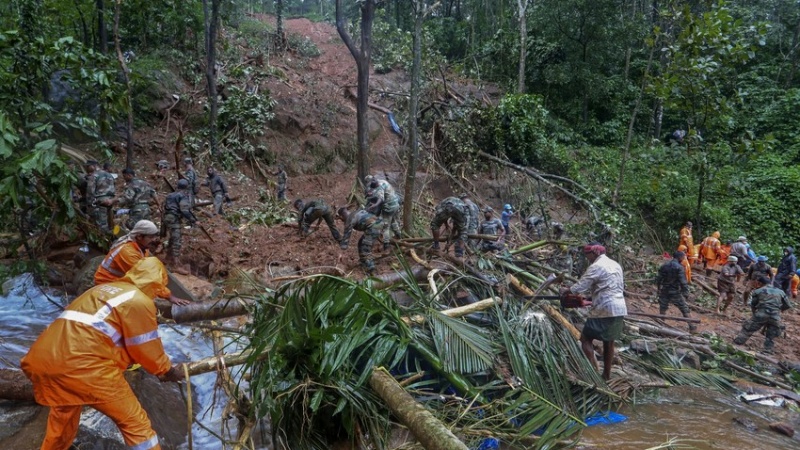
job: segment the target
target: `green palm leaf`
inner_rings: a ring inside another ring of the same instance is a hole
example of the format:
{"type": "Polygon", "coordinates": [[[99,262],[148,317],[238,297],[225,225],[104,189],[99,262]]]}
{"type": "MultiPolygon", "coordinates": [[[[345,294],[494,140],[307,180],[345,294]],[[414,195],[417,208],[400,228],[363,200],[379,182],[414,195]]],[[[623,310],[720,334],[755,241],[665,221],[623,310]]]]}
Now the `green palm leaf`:
{"type": "Polygon", "coordinates": [[[448,317],[436,311],[430,311],[428,318],[432,326],[433,341],[437,352],[445,370],[463,374],[470,374],[487,370],[492,367],[497,348],[490,336],[484,329],[468,323],[463,320],[448,317]]]}

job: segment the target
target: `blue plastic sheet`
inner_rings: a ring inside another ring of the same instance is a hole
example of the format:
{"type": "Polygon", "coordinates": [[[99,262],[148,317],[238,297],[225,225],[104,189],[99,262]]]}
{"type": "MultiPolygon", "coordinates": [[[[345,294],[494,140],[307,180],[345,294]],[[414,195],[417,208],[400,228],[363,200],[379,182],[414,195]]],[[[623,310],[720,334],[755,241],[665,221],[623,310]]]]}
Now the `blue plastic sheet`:
{"type": "Polygon", "coordinates": [[[388,119],[390,124],[392,128],[392,131],[402,137],[402,130],[399,126],[396,121],[393,113],[388,113],[388,119]]]}

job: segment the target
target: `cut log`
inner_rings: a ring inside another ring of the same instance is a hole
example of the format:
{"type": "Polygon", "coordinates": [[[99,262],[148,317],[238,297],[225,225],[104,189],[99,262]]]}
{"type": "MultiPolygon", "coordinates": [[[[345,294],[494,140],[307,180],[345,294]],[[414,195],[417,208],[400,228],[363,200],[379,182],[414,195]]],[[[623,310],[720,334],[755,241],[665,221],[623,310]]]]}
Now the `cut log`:
{"type": "Polygon", "coordinates": [[[760,380],[769,384],[773,384],[778,387],[791,391],[794,389],[790,386],[782,382],[778,381],[773,378],[769,377],[745,368],[738,365],[728,360],[723,360],[724,365],[734,370],[745,374],[756,379],[760,380]]]}
{"type": "Polygon", "coordinates": [[[716,298],[720,295],[718,291],[706,283],[696,278],[693,278],[693,282],[698,285],[702,288],[707,292],[716,298]]]}
{"type": "Polygon", "coordinates": [[[370,377],[369,384],[372,389],[385,403],[389,409],[400,422],[407,427],[424,448],[430,450],[468,450],[467,446],[462,442],[429,411],[413,399],[385,369],[376,368],[370,377]]]}
{"type": "Polygon", "coordinates": [[[186,323],[207,320],[212,320],[249,314],[249,309],[254,304],[253,300],[235,297],[230,299],[210,300],[195,302],[182,306],[178,305],[174,305],[168,302],[160,300],[156,301],[156,305],[159,311],[164,318],[171,319],[178,323],[186,323]]]}
{"type": "MultiPolygon", "coordinates": [[[[23,401],[35,402],[32,384],[21,370],[13,369],[0,369],[0,400],[23,401]]],[[[244,364],[251,355],[245,352],[240,352],[217,357],[211,357],[193,362],[187,363],[189,374],[192,376],[215,371],[220,367],[226,367],[244,364]]],[[[259,355],[257,359],[262,359],[268,357],[269,353],[266,352],[259,355]]]]}

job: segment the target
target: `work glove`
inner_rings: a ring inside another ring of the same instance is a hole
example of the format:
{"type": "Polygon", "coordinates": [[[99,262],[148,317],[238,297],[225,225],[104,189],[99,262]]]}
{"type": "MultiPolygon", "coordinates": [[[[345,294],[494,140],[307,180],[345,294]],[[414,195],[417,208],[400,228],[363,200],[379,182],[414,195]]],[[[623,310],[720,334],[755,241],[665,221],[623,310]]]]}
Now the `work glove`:
{"type": "Polygon", "coordinates": [[[184,380],[185,378],[183,371],[179,365],[173,365],[167,372],[159,377],[161,382],[178,382],[184,380]]]}

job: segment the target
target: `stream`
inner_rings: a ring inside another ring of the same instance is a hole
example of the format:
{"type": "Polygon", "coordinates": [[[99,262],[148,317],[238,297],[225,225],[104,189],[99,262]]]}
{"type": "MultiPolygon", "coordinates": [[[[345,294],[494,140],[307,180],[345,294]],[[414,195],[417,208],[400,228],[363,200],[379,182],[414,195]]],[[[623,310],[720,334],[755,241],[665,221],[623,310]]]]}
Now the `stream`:
{"type": "MultiPolygon", "coordinates": [[[[50,290],[43,290],[36,286],[30,275],[23,275],[4,283],[0,303],[0,368],[19,368],[19,359],[27,353],[29,347],[38,336],[60,313],[62,309],[55,305],[68,304],[61,292],[50,290]]],[[[222,450],[224,446],[218,437],[206,430],[208,428],[218,435],[228,436],[235,435],[236,420],[223,422],[223,414],[227,398],[223,392],[215,387],[217,375],[213,372],[192,377],[192,393],[196,406],[196,417],[200,424],[195,423],[192,430],[193,448],[204,450],[222,450]]],[[[174,364],[213,356],[213,345],[207,335],[189,326],[182,325],[162,326],[158,329],[166,352],[174,364]]],[[[89,428],[98,435],[121,441],[121,437],[113,421],[88,408],[82,413],[81,426],[89,428]]],[[[14,412],[9,408],[0,413],[0,424],[16,421],[14,412]]],[[[180,449],[188,448],[187,442],[180,449]]]]}
{"type": "MultiPolygon", "coordinates": [[[[672,439],[679,439],[677,448],[745,450],[760,449],[800,449],[800,439],[787,437],[772,431],[767,427],[770,422],[785,420],[797,422],[797,414],[782,408],[745,404],[733,394],[723,394],[706,389],[683,387],[674,387],[637,399],[637,404],[625,407],[620,412],[628,416],[628,420],[618,424],[592,426],[584,431],[578,448],[589,449],[613,448],[617,450],[637,450],[655,447],[672,439]],[[752,431],[734,422],[734,419],[754,424],[758,430],[752,431]]],[[[62,294],[56,291],[43,290],[36,286],[29,275],[23,275],[4,284],[0,304],[0,368],[19,368],[19,360],[27,351],[28,347],[61,310],[56,304],[67,304],[62,294]]],[[[202,425],[195,423],[192,431],[193,449],[220,450],[226,448],[215,434],[227,436],[235,435],[235,421],[223,421],[225,394],[215,387],[216,373],[210,373],[192,377],[193,397],[198,406],[196,417],[202,425]]],[[[173,363],[205,358],[213,355],[213,344],[205,334],[188,326],[162,326],[158,328],[166,351],[173,363]]],[[[82,427],[90,427],[97,435],[122,440],[112,421],[88,408],[81,417],[82,427]]],[[[16,421],[13,408],[3,408],[0,413],[0,425],[16,421]]],[[[185,442],[180,449],[189,448],[185,442]]]]}

